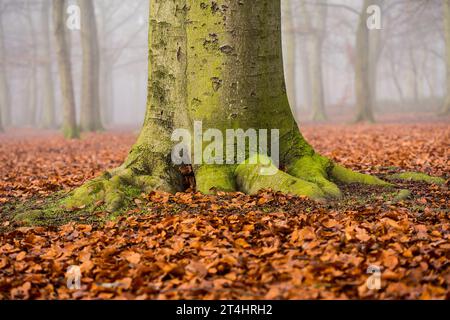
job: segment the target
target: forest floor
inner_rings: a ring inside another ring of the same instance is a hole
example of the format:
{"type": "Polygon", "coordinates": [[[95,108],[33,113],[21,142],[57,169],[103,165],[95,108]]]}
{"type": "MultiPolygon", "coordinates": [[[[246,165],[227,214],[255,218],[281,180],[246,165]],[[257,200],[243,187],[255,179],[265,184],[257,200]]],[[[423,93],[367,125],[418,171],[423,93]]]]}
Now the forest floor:
{"type": "Polygon", "coordinates": [[[188,192],[172,195],[157,192],[137,195],[124,214],[112,217],[100,210],[90,213],[80,210],[64,215],[36,214],[33,227],[16,221],[17,213],[38,211],[49,197],[57,198],[107,169],[120,165],[135,139],[135,135],[127,132],[112,132],[86,135],[79,141],[66,141],[56,132],[13,131],[0,136],[0,299],[36,299],[40,298],[77,299],[181,299],[441,299],[450,298],[450,221],[449,217],[450,127],[448,123],[423,123],[418,124],[336,125],[303,126],[302,131],[317,151],[352,169],[384,177],[389,174],[407,171],[419,171],[447,179],[444,185],[396,181],[397,188],[389,190],[355,185],[342,186],[345,195],[343,199],[325,204],[317,203],[304,198],[263,192],[256,196],[247,196],[239,193],[208,196],[188,192]],[[66,271],[73,265],[80,266],[82,277],[80,290],[69,290],[66,285],[66,271]],[[372,275],[368,269],[381,271],[380,287],[367,286],[367,281],[372,275]],[[410,189],[411,195],[403,200],[395,198],[400,189],[410,189]]]}

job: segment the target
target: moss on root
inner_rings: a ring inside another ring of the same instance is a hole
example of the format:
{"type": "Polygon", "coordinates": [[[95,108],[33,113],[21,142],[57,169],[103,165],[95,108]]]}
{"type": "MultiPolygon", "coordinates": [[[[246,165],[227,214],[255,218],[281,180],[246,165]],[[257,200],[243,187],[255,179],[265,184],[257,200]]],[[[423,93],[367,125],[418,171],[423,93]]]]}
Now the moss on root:
{"type": "Polygon", "coordinates": [[[423,173],[415,172],[408,172],[404,173],[394,174],[387,177],[390,180],[398,180],[409,181],[420,182],[424,182],[432,184],[442,185],[445,184],[445,179],[438,177],[434,177],[423,173]]]}
{"type": "Polygon", "coordinates": [[[67,198],[63,199],[62,204],[66,209],[71,210],[88,206],[100,202],[104,202],[106,207],[106,211],[110,212],[114,212],[122,208],[130,195],[137,195],[143,192],[149,192],[153,190],[158,190],[170,192],[174,192],[168,181],[162,177],[135,174],[131,169],[120,169],[104,174],[101,177],[91,180],[75,190],[67,198]]]}
{"type": "Polygon", "coordinates": [[[401,189],[403,190],[398,191],[396,195],[394,196],[393,201],[396,202],[403,201],[411,197],[411,191],[405,189],[401,189]]]}
{"type": "Polygon", "coordinates": [[[213,190],[218,190],[226,192],[232,192],[237,190],[234,174],[234,170],[235,166],[225,165],[204,165],[197,169],[195,174],[196,182],[196,187],[197,191],[205,194],[209,194],[213,192],[213,190]]]}
{"type": "Polygon", "coordinates": [[[274,191],[301,196],[306,196],[312,199],[322,201],[326,199],[337,199],[342,197],[341,189],[332,181],[350,184],[358,183],[367,185],[388,186],[392,185],[376,177],[364,174],[357,173],[335,164],[327,158],[316,154],[302,156],[293,161],[284,172],[275,167],[268,156],[254,155],[238,166],[228,165],[205,165],[196,170],[196,176],[197,190],[208,195],[215,191],[240,191],[249,194],[255,194],[262,189],[270,189],[274,191]]]}
{"type": "Polygon", "coordinates": [[[312,156],[306,156],[302,157],[293,163],[293,165],[288,168],[288,173],[293,176],[315,184],[320,187],[320,188],[327,197],[340,198],[342,195],[337,185],[330,181],[328,175],[329,168],[333,165],[329,159],[316,154],[312,156]]]}
{"type": "Polygon", "coordinates": [[[19,202],[14,204],[7,210],[3,211],[4,215],[2,218],[12,222],[16,225],[23,226],[53,226],[62,225],[72,221],[92,224],[96,223],[100,223],[105,219],[96,213],[104,212],[104,206],[98,205],[93,203],[89,206],[82,210],[69,210],[63,206],[63,201],[67,198],[68,194],[65,192],[58,192],[55,194],[45,199],[32,198],[24,202],[19,202]]]}
{"type": "Polygon", "coordinates": [[[388,187],[393,185],[378,178],[374,176],[365,174],[358,173],[346,168],[336,164],[334,164],[330,172],[330,176],[334,179],[340,182],[348,184],[355,183],[363,184],[368,185],[373,185],[386,186],[388,187]]]}
{"type": "Polygon", "coordinates": [[[280,170],[274,166],[270,159],[264,156],[258,156],[256,155],[238,166],[235,171],[236,180],[239,190],[248,194],[254,194],[263,189],[271,189],[276,192],[280,192],[297,195],[303,195],[315,200],[324,200],[326,197],[325,193],[315,184],[292,176],[280,170]]]}

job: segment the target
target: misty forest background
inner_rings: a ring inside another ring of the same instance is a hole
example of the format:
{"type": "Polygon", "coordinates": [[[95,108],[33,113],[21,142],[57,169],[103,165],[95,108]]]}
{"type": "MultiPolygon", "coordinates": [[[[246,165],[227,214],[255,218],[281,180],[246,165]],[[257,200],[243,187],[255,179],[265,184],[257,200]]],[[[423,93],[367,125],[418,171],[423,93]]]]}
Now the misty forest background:
{"type": "MultiPolygon", "coordinates": [[[[439,0],[388,1],[338,0],[319,1],[283,0],[283,31],[286,78],[291,106],[299,123],[311,122],[392,121],[413,121],[439,118],[444,111],[447,92],[446,71],[445,1],[439,0]],[[368,40],[359,43],[361,16],[367,19],[366,4],[376,4],[381,7],[382,29],[367,31],[368,40]],[[369,116],[362,116],[355,88],[360,81],[357,69],[364,71],[369,81],[370,93],[369,116]],[[359,69],[360,56],[363,49],[369,50],[367,67],[359,69]]],[[[144,116],[147,95],[148,45],[148,0],[105,0],[85,1],[81,0],[81,30],[64,29],[71,70],[77,124],[85,131],[123,127],[139,128],[144,116]],[[86,117],[96,117],[94,125],[86,125],[86,117]],[[89,109],[97,109],[96,113],[85,116],[89,109]],[[86,98],[82,95],[98,96],[98,100],[86,98]],[[89,5],[95,10],[95,15],[89,15],[89,5]],[[86,72],[86,68],[96,70],[97,74],[86,72]],[[83,86],[90,88],[83,93],[83,86]]],[[[64,90],[61,86],[56,48],[54,11],[51,0],[0,0],[0,86],[1,116],[3,128],[30,127],[49,129],[61,128],[66,105],[63,101],[64,90]]],[[[66,1],[64,9],[78,1],[66,1]]],[[[69,15],[64,12],[64,24],[69,15]]]]}

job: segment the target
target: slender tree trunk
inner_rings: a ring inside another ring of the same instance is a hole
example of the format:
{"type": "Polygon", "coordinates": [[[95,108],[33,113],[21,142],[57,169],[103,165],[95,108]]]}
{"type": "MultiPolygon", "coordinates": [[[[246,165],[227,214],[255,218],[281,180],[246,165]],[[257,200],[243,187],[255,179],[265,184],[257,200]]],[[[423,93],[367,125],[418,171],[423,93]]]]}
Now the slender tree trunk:
{"type": "Polygon", "coordinates": [[[101,47],[100,50],[101,63],[100,66],[100,75],[101,79],[100,84],[100,101],[101,109],[102,122],[106,127],[112,123],[112,114],[114,106],[113,104],[114,100],[112,95],[113,67],[111,60],[111,55],[108,51],[109,47],[109,38],[106,33],[107,29],[107,21],[106,17],[102,17],[99,29],[99,39],[101,47]]]}
{"type": "Polygon", "coordinates": [[[113,77],[112,70],[113,66],[109,63],[109,59],[107,58],[105,53],[103,60],[102,58],[101,71],[101,110],[102,120],[105,125],[110,125],[112,122],[112,113],[114,109],[113,88],[112,90],[113,84],[113,77]]]}
{"type": "MultiPolygon", "coordinates": [[[[315,153],[300,133],[291,111],[286,92],[283,67],[281,36],[281,13],[280,2],[272,0],[242,1],[220,0],[206,3],[195,0],[165,0],[150,2],[148,103],[143,128],[137,141],[123,165],[84,185],[65,201],[65,205],[72,208],[102,200],[106,202],[109,211],[113,211],[122,205],[125,196],[123,186],[132,186],[147,191],[155,189],[170,191],[182,190],[181,175],[171,156],[177,144],[170,139],[175,129],[185,128],[198,139],[198,124],[216,135],[227,137],[229,130],[238,129],[249,132],[253,129],[278,130],[280,139],[274,136],[269,137],[269,145],[279,143],[280,164],[287,172],[279,170],[269,162],[265,150],[252,154],[248,147],[243,154],[235,153],[238,143],[235,138],[215,141],[225,150],[234,151],[232,156],[217,152],[208,154],[209,144],[194,145],[192,156],[194,167],[197,191],[210,193],[216,190],[233,191],[237,190],[250,194],[269,188],[275,191],[308,196],[317,199],[341,196],[339,188],[328,179],[349,183],[386,184],[377,178],[352,172],[315,153]]],[[[187,146],[193,141],[183,141],[187,146]]]]}
{"type": "Polygon", "coordinates": [[[313,37],[310,42],[309,54],[310,68],[312,90],[312,97],[313,121],[322,121],[326,120],[325,106],[324,93],[324,88],[322,62],[322,46],[323,40],[319,37],[313,37]]]}
{"type": "Polygon", "coordinates": [[[38,55],[37,44],[36,39],[37,35],[33,21],[33,18],[31,14],[32,10],[30,5],[27,9],[31,11],[27,13],[27,21],[30,31],[30,48],[29,52],[30,56],[30,72],[28,86],[27,105],[25,111],[25,124],[33,126],[36,125],[37,120],[38,108],[38,97],[37,82],[38,74],[37,61],[38,55]]]}
{"type": "Polygon", "coordinates": [[[414,48],[411,46],[408,51],[410,63],[409,82],[411,97],[415,105],[417,105],[419,101],[418,79],[418,69],[414,52],[414,48]]]}
{"type": "Polygon", "coordinates": [[[44,0],[42,7],[42,13],[41,17],[42,21],[43,49],[43,54],[45,61],[43,68],[43,84],[44,88],[43,93],[43,111],[42,126],[48,129],[56,127],[55,112],[54,89],[53,77],[52,72],[52,65],[50,45],[50,27],[49,25],[50,21],[49,17],[51,6],[51,0],[44,0]]]}
{"type": "MultiPolygon", "coordinates": [[[[302,91],[304,95],[304,102],[306,110],[310,109],[312,105],[312,98],[311,94],[312,90],[311,85],[310,64],[309,57],[307,50],[301,50],[300,56],[301,54],[302,68],[302,73],[303,89],[302,91]]],[[[304,47],[307,48],[308,46],[308,39],[305,39],[304,43],[304,47]]]]}
{"type": "Polygon", "coordinates": [[[355,84],[356,102],[357,112],[355,122],[374,122],[374,119],[372,105],[372,96],[370,82],[370,51],[369,30],[367,27],[367,15],[366,10],[372,1],[369,0],[364,0],[364,4],[360,14],[356,38],[355,77],[355,84]]]}
{"type": "Polygon", "coordinates": [[[285,33],[284,45],[285,51],[285,64],[286,84],[288,95],[289,100],[294,113],[298,112],[297,107],[297,83],[296,79],[297,59],[297,53],[296,38],[294,20],[294,8],[290,0],[285,0],[282,5],[283,7],[285,22],[284,21],[285,33]]]}
{"type": "Polygon", "coordinates": [[[404,100],[404,95],[401,82],[399,81],[396,64],[394,53],[391,50],[389,60],[391,74],[393,81],[398,93],[400,102],[403,103],[405,99],[404,100]]]}
{"type": "Polygon", "coordinates": [[[443,0],[444,12],[444,23],[445,39],[446,53],[445,57],[446,63],[446,93],[444,105],[440,113],[446,114],[450,114],[450,0],[443,0]]]}
{"type": "Polygon", "coordinates": [[[2,128],[11,124],[11,116],[10,95],[8,81],[7,76],[7,72],[6,55],[4,41],[5,37],[3,27],[2,14],[0,11],[0,131],[4,129],[2,128]]]}
{"type": "Polygon", "coordinates": [[[311,35],[311,38],[307,46],[308,47],[309,63],[310,69],[312,101],[313,121],[322,121],[326,120],[325,105],[324,91],[322,50],[326,32],[327,8],[326,6],[322,6],[314,7],[314,11],[307,12],[306,4],[303,2],[304,19],[311,35]]]}
{"type": "Polygon", "coordinates": [[[63,100],[63,132],[65,137],[71,139],[79,137],[79,134],[76,122],[76,114],[75,101],[72,76],[72,70],[68,48],[68,42],[66,38],[66,28],[64,16],[65,14],[65,1],[57,0],[53,0],[53,10],[54,28],[56,43],[57,58],[58,62],[60,80],[63,100]]]}
{"type": "Polygon", "coordinates": [[[381,34],[381,30],[371,30],[369,36],[369,47],[370,51],[369,56],[369,76],[371,99],[372,99],[371,103],[371,107],[376,111],[377,103],[377,96],[378,96],[377,92],[378,86],[377,87],[378,65],[382,51],[381,34]]]}
{"type": "Polygon", "coordinates": [[[83,55],[82,70],[82,93],[80,115],[80,129],[83,131],[95,131],[102,130],[100,107],[99,87],[100,83],[100,74],[99,45],[97,27],[94,4],[93,0],[79,0],[82,21],[81,32],[81,38],[83,55]]]}

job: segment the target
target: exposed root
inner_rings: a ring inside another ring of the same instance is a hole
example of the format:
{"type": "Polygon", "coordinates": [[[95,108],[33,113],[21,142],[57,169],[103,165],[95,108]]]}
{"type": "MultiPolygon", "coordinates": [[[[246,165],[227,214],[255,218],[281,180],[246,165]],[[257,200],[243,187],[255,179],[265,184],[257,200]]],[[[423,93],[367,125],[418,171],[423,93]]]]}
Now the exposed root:
{"type": "MultiPolygon", "coordinates": [[[[374,176],[357,173],[336,164],[324,157],[315,154],[311,156],[304,156],[294,161],[286,168],[286,172],[279,170],[267,156],[255,155],[239,165],[203,165],[195,169],[196,186],[197,190],[205,194],[209,194],[219,191],[231,192],[238,191],[248,194],[255,194],[264,189],[270,189],[274,191],[301,196],[305,196],[318,201],[334,198],[339,198],[343,195],[335,182],[346,183],[356,183],[368,185],[391,186],[392,185],[374,176]]],[[[114,212],[124,206],[130,188],[136,191],[148,193],[153,190],[158,190],[173,193],[179,190],[174,186],[173,179],[163,170],[158,170],[159,174],[150,175],[142,174],[142,170],[133,170],[125,165],[88,182],[74,191],[70,196],[63,200],[63,206],[68,209],[82,208],[99,203],[105,204],[107,212],[114,212]]]]}
{"type": "Polygon", "coordinates": [[[335,184],[329,180],[328,173],[329,170],[333,165],[330,160],[324,157],[317,155],[311,156],[305,156],[299,159],[289,166],[287,172],[293,176],[310,182],[316,184],[323,192],[327,197],[337,198],[341,197],[341,192],[336,184],[335,184]]]}
{"type": "Polygon", "coordinates": [[[126,199],[126,193],[127,189],[133,188],[138,191],[147,192],[154,190],[159,190],[169,192],[173,192],[177,191],[171,186],[170,181],[167,177],[140,175],[135,174],[132,169],[127,169],[119,168],[111,172],[107,172],[101,176],[86,183],[74,191],[70,196],[63,200],[62,205],[68,209],[75,209],[80,208],[101,202],[105,203],[108,212],[113,212],[119,209],[123,206],[126,199]]]}
{"type": "Polygon", "coordinates": [[[335,182],[348,183],[356,183],[368,185],[391,186],[392,185],[374,176],[357,173],[336,164],[324,157],[316,154],[302,157],[288,166],[285,173],[274,166],[268,157],[260,155],[255,155],[243,163],[237,166],[223,165],[206,165],[199,168],[196,172],[197,191],[208,194],[217,191],[240,191],[249,194],[254,194],[263,189],[270,189],[276,192],[305,196],[315,200],[322,201],[328,198],[339,198],[343,195],[335,182]]]}
{"type": "Polygon", "coordinates": [[[373,185],[386,186],[388,187],[393,185],[380,179],[376,177],[371,175],[358,173],[334,163],[330,172],[330,176],[337,181],[347,184],[356,183],[368,185],[373,185]]]}
{"type": "Polygon", "coordinates": [[[432,184],[442,185],[445,184],[445,179],[438,177],[429,176],[429,175],[423,173],[413,172],[408,172],[404,173],[394,174],[387,177],[390,180],[398,180],[409,181],[420,182],[424,182],[432,184]]]}
{"type": "Polygon", "coordinates": [[[254,194],[263,189],[271,189],[276,192],[280,192],[297,195],[303,195],[315,200],[323,201],[326,197],[326,194],[316,184],[295,177],[276,168],[266,156],[259,156],[257,164],[252,164],[256,160],[251,158],[245,163],[239,165],[235,171],[236,181],[240,191],[250,194],[254,194]]]}
{"type": "Polygon", "coordinates": [[[196,183],[196,189],[200,192],[206,194],[211,194],[214,190],[218,190],[222,191],[229,192],[237,191],[236,181],[234,175],[235,166],[225,165],[203,165],[198,168],[195,173],[196,183]]]}

